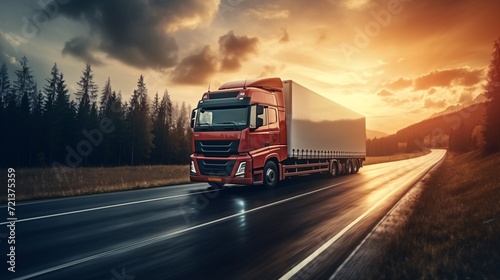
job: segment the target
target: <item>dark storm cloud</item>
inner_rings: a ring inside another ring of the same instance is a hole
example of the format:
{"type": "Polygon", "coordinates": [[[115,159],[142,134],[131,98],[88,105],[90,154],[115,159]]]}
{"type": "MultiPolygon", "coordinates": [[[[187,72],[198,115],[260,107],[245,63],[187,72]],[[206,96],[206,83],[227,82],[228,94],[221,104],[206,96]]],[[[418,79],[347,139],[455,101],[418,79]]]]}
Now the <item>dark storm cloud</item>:
{"type": "Polygon", "coordinates": [[[221,71],[235,71],[241,68],[241,62],[246,60],[249,55],[257,52],[258,46],[258,38],[252,38],[245,36],[237,36],[231,31],[223,36],[219,37],[219,45],[220,51],[223,57],[221,64],[221,71]]]}
{"type": "Polygon", "coordinates": [[[66,42],[62,52],[63,55],[69,54],[70,55],[84,60],[84,62],[97,66],[103,65],[103,62],[94,56],[93,53],[98,47],[92,39],[87,37],[83,37],[79,36],[74,38],[67,42],[66,42]]]}
{"type": "MultiPolygon", "coordinates": [[[[74,0],[61,7],[61,14],[69,18],[88,23],[91,29],[91,36],[97,39],[99,43],[97,48],[108,55],[129,65],[141,68],[168,68],[176,65],[178,57],[178,46],[174,36],[175,31],[184,28],[210,21],[218,6],[218,1],[192,0],[154,1],[131,0],[127,1],[111,0],[106,1],[96,0],[85,1],[81,0],[74,0]]],[[[92,52],[92,45],[85,40],[81,40],[76,37],[68,42],[72,50],[78,50],[69,53],[78,56],[84,60],[88,59],[88,54],[92,52]]]]}
{"type": "Polygon", "coordinates": [[[199,52],[186,57],[172,70],[171,77],[173,82],[181,84],[204,84],[208,83],[212,75],[218,72],[233,72],[240,69],[243,62],[247,60],[249,55],[257,53],[258,49],[258,38],[243,36],[237,36],[231,30],[227,33],[219,38],[219,53],[215,52],[207,45],[199,52]]]}
{"type": "Polygon", "coordinates": [[[199,53],[191,55],[183,59],[175,68],[171,77],[174,82],[181,84],[204,84],[208,82],[212,74],[214,74],[217,70],[218,65],[215,52],[211,50],[210,46],[206,45],[199,53]]]}

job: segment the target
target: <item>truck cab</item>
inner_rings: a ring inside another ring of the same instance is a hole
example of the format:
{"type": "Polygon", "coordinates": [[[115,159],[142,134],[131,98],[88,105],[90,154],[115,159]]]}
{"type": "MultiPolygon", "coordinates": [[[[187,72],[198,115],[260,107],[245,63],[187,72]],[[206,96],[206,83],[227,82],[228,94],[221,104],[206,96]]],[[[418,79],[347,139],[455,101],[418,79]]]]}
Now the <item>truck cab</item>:
{"type": "Polygon", "coordinates": [[[273,188],[279,180],[279,165],[287,156],[287,139],[283,92],[283,84],[280,78],[266,78],[257,80],[237,81],[224,84],[218,90],[205,92],[196,109],[192,111],[191,124],[193,131],[190,176],[191,181],[197,181],[208,182],[212,185],[235,184],[263,184],[273,188]]]}

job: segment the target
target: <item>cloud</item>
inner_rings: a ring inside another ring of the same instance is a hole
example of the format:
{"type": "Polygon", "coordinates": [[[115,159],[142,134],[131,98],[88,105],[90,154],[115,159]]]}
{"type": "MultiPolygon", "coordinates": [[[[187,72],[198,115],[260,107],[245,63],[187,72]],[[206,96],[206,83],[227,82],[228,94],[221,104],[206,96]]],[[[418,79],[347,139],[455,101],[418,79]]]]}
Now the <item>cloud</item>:
{"type": "Polygon", "coordinates": [[[232,30],[226,34],[219,37],[219,52],[213,51],[211,47],[207,45],[198,53],[193,54],[183,58],[179,64],[175,67],[171,73],[171,78],[173,82],[180,84],[201,84],[208,83],[212,74],[219,72],[233,72],[239,70],[243,62],[247,60],[249,55],[258,52],[258,39],[245,36],[236,36],[232,30]]]}
{"type": "Polygon", "coordinates": [[[360,9],[364,8],[368,4],[369,0],[344,0],[343,3],[344,4],[346,8],[351,9],[360,9]]]}
{"type": "Polygon", "coordinates": [[[385,88],[383,88],[377,92],[377,96],[384,97],[394,96],[394,93],[393,93],[389,90],[385,88]]]}
{"type": "Polygon", "coordinates": [[[258,48],[258,38],[252,38],[245,36],[238,36],[234,35],[233,31],[229,31],[226,35],[221,36],[219,39],[219,50],[223,57],[221,63],[221,71],[235,71],[241,68],[241,62],[246,60],[250,54],[257,52],[258,48]]]}
{"type": "MultiPolygon", "coordinates": [[[[60,6],[60,13],[68,18],[87,23],[91,28],[90,35],[98,40],[97,48],[109,56],[129,65],[140,68],[168,68],[176,65],[178,58],[178,47],[175,37],[175,32],[181,29],[191,28],[210,23],[218,9],[219,1],[194,0],[172,1],[150,1],[134,0],[124,1],[114,0],[102,1],[98,0],[78,1],[74,0],[60,6]]],[[[89,54],[95,51],[92,47],[76,37],[65,43],[72,51],[65,47],[66,51],[84,60],[89,59],[89,54]]]]}
{"type": "Polygon", "coordinates": [[[279,41],[280,42],[285,43],[289,41],[289,35],[286,29],[285,28],[281,28],[281,29],[283,32],[283,34],[279,41]]]}
{"type": "Polygon", "coordinates": [[[431,109],[436,108],[440,109],[446,107],[447,104],[445,100],[442,99],[440,100],[435,101],[429,98],[428,98],[424,100],[424,108],[431,109]]]}
{"type": "Polygon", "coordinates": [[[321,44],[325,43],[328,39],[328,37],[327,32],[323,30],[324,31],[321,31],[319,36],[316,42],[316,44],[321,44]]]}
{"type": "Polygon", "coordinates": [[[263,70],[257,77],[269,77],[275,75],[277,68],[275,66],[271,65],[264,65],[263,70]]]}
{"type": "Polygon", "coordinates": [[[0,64],[4,61],[9,64],[13,65],[17,65],[17,60],[15,56],[9,51],[12,50],[15,54],[18,50],[18,46],[22,43],[20,42],[10,35],[4,32],[0,29],[0,64]]]}
{"type": "Polygon", "coordinates": [[[403,105],[407,105],[409,104],[409,100],[407,99],[399,99],[395,97],[391,96],[388,96],[383,98],[383,101],[393,106],[398,107],[403,105]]]}
{"type": "Polygon", "coordinates": [[[465,92],[461,94],[459,98],[458,103],[463,104],[461,105],[471,103],[473,100],[473,98],[471,93],[470,93],[465,92]]]}
{"type": "Polygon", "coordinates": [[[383,86],[393,90],[401,90],[410,87],[413,83],[414,82],[410,79],[401,77],[401,78],[398,79],[384,84],[383,86]]]}
{"type": "Polygon", "coordinates": [[[483,69],[470,69],[469,67],[460,68],[439,70],[435,70],[429,73],[416,78],[414,81],[414,90],[425,90],[429,89],[433,87],[449,87],[455,85],[468,86],[472,86],[477,84],[481,82],[484,78],[484,73],[483,69]]]}
{"type": "Polygon", "coordinates": [[[98,47],[92,39],[88,37],[78,36],[66,42],[61,54],[65,55],[68,54],[72,56],[80,59],[87,63],[97,66],[103,65],[103,62],[94,56],[93,52],[98,51],[98,47]]]}
{"type": "Polygon", "coordinates": [[[194,84],[199,85],[208,83],[213,73],[217,72],[218,65],[217,62],[217,56],[215,52],[207,44],[199,53],[188,56],[183,59],[174,69],[172,75],[172,81],[179,84],[194,84]]]}
{"type": "Polygon", "coordinates": [[[247,15],[255,17],[260,20],[267,20],[282,19],[286,19],[289,17],[290,11],[286,9],[281,8],[277,5],[273,5],[270,7],[266,8],[256,9],[252,8],[248,10],[247,15]]]}

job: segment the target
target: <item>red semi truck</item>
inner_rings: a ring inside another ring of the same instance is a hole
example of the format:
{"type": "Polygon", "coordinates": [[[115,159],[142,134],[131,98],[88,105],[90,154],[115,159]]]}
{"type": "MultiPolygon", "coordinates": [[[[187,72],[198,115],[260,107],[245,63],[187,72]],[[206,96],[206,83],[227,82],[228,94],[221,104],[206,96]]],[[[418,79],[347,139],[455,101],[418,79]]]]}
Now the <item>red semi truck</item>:
{"type": "Polygon", "coordinates": [[[283,81],[279,78],[263,78],[259,79],[236,81],[223,84],[218,90],[205,92],[191,116],[191,126],[193,130],[190,170],[190,181],[207,182],[213,186],[221,186],[225,184],[264,185],[269,188],[275,187],[278,182],[293,176],[324,172],[329,172],[332,176],[357,173],[365,160],[366,151],[365,144],[366,134],[364,117],[290,80],[283,81]]]}

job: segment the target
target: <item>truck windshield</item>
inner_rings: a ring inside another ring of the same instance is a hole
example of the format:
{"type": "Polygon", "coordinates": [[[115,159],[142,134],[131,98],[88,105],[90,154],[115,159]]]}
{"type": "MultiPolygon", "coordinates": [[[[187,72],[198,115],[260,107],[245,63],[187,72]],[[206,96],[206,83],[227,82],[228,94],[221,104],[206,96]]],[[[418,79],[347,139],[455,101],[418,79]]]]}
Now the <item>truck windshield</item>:
{"type": "Polygon", "coordinates": [[[236,108],[200,108],[198,111],[196,123],[195,127],[195,131],[206,130],[220,131],[225,130],[242,130],[248,126],[248,119],[249,107],[238,107],[236,108]]]}

